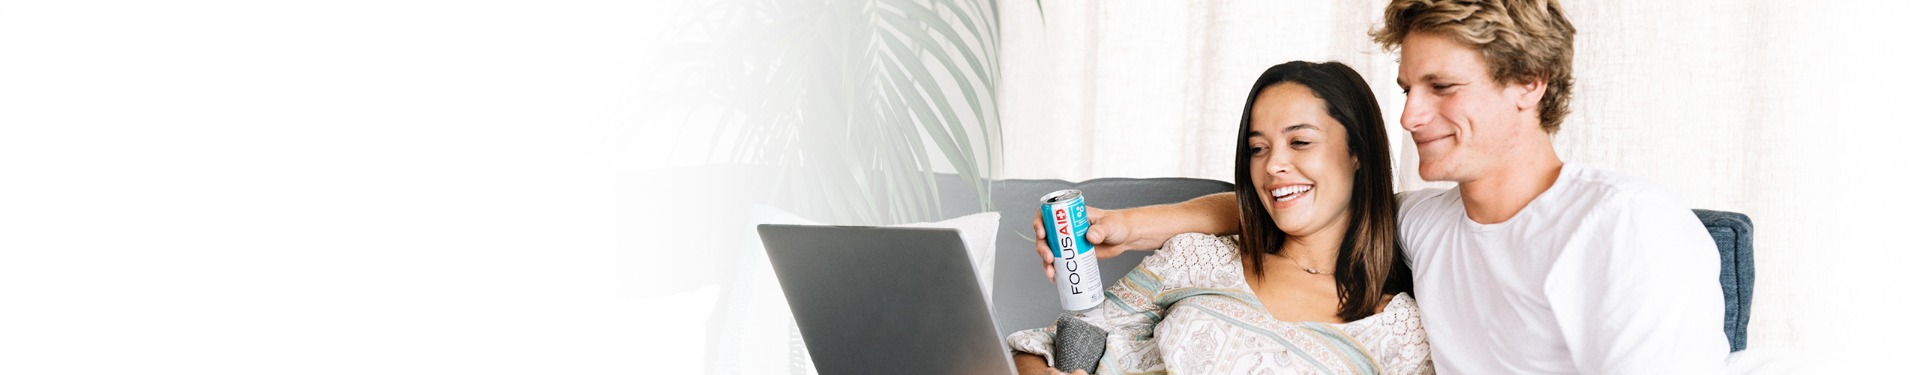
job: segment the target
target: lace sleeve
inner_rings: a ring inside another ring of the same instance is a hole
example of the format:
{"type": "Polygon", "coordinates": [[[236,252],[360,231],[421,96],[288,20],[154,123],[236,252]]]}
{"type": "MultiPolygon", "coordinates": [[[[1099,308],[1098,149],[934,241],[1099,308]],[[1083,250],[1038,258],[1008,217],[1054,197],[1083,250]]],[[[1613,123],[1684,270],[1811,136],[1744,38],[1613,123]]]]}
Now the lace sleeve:
{"type": "Polygon", "coordinates": [[[1400,303],[1391,303],[1389,308],[1382,312],[1384,321],[1378,326],[1381,331],[1381,341],[1372,345],[1378,353],[1385,374],[1434,374],[1434,369],[1424,328],[1417,305],[1411,297],[1403,294],[1398,297],[1400,303]]]}
{"type": "MultiPolygon", "coordinates": [[[[1237,266],[1238,250],[1237,236],[1218,236],[1196,233],[1185,233],[1173,237],[1158,252],[1142,261],[1141,268],[1149,269],[1160,275],[1164,284],[1160,289],[1165,290],[1194,287],[1205,288],[1216,288],[1233,287],[1244,282],[1241,269],[1237,266]]],[[[1173,301],[1162,301],[1169,304],[1173,301]]]]}
{"type": "Polygon", "coordinates": [[[1013,351],[1043,356],[1051,366],[1053,362],[1052,353],[1052,343],[1054,336],[1054,327],[1044,327],[1022,330],[1010,335],[1007,339],[1008,346],[1013,351]]]}

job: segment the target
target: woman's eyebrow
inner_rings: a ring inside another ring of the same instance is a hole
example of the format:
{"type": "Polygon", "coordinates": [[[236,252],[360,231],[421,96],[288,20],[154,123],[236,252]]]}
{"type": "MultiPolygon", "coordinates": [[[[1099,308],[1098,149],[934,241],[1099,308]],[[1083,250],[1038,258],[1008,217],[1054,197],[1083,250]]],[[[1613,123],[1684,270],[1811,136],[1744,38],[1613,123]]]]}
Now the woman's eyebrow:
{"type": "Polygon", "coordinates": [[[1283,131],[1283,133],[1289,133],[1303,129],[1322,130],[1318,127],[1310,124],[1301,123],[1303,124],[1297,124],[1286,127],[1283,131]]]}

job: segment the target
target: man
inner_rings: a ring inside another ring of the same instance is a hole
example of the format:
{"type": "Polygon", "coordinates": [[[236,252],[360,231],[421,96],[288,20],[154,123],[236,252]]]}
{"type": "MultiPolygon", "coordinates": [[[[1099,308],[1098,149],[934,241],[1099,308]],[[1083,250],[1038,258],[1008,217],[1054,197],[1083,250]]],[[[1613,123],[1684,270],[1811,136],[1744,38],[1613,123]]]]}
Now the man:
{"type": "MultiPolygon", "coordinates": [[[[1550,140],[1569,111],[1574,29],[1554,0],[1394,0],[1387,6],[1384,26],[1371,34],[1384,48],[1401,50],[1398,82],[1408,96],[1400,123],[1416,142],[1423,179],[1458,182],[1458,187],[1405,192],[1400,195],[1400,227],[1437,370],[1441,373],[1596,373],[1614,374],[1721,373],[1729,347],[1721,328],[1724,309],[1717,279],[1719,263],[1712,240],[1684,205],[1644,181],[1559,160],[1550,140]]],[[[1130,249],[1153,248],[1180,232],[1230,233],[1237,230],[1237,203],[1230,192],[1172,205],[1095,212],[1091,238],[1105,257],[1130,249]]],[[[1044,242],[1037,249],[1050,264],[1044,242]]]]}

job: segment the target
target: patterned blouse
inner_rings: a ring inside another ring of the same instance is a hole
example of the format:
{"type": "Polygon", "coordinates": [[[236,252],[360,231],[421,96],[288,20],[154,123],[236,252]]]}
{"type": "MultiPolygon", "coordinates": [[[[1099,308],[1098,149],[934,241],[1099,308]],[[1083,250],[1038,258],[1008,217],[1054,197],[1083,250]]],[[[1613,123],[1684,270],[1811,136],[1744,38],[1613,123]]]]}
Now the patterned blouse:
{"type": "MultiPolygon", "coordinates": [[[[1107,291],[1107,300],[1086,320],[1109,331],[1106,350],[1096,370],[1102,374],[1190,373],[1195,374],[1431,374],[1433,370],[1425,335],[1415,302],[1406,293],[1395,295],[1381,313],[1347,323],[1287,322],[1276,320],[1253,294],[1243,275],[1236,238],[1189,233],[1176,236],[1107,291]]],[[[1012,350],[1044,356],[1052,364],[1051,346],[1055,328],[1047,327],[1014,332],[1007,340],[1012,350]]]]}

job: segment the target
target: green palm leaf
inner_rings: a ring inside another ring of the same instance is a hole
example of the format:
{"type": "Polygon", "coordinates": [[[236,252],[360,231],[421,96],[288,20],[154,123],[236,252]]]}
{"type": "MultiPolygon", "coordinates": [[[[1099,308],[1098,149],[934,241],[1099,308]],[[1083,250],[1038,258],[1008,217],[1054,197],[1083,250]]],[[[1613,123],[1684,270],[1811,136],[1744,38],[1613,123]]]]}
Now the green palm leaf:
{"type": "Polygon", "coordinates": [[[987,182],[999,164],[1000,125],[997,107],[999,35],[996,4],[985,0],[835,0],[802,3],[779,1],[713,3],[711,13],[696,18],[713,26],[714,45],[742,47],[705,49],[693,59],[704,79],[687,79],[697,93],[730,105],[715,139],[716,160],[785,166],[776,183],[782,190],[776,202],[802,214],[832,222],[870,224],[934,220],[955,207],[941,208],[933,171],[949,168],[970,183],[967,188],[981,198],[977,210],[990,210],[987,182]]]}

